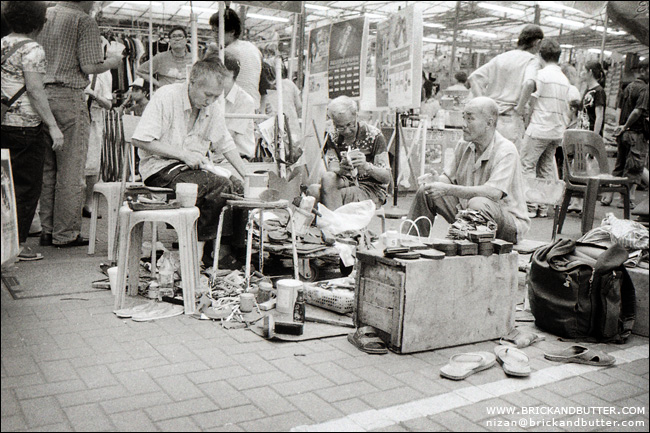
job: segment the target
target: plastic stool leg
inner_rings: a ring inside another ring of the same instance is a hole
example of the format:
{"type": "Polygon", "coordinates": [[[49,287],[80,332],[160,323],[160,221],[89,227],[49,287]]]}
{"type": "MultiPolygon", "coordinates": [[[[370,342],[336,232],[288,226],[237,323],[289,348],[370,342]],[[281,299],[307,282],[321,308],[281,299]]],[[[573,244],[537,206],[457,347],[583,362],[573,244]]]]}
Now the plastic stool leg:
{"type": "Polygon", "coordinates": [[[561,234],[564,222],[568,209],[568,207],[572,197],[572,192],[568,190],[565,190],[564,197],[560,210],[560,213],[558,221],[557,230],[557,234],[561,234]]]}
{"type": "Polygon", "coordinates": [[[217,234],[217,236],[214,242],[213,261],[213,273],[215,273],[218,268],[220,245],[223,227],[223,222],[224,216],[229,206],[223,206],[219,219],[217,234]]]}
{"type": "Polygon", "coordinates": [[[178,235],[181,266],[181,276],[183,284],[183,288],[184,310],[185,314],[194,314],[195,310],[195,294],[199,278],[198,271],[198,250],[195,226],[197,222],[191,221],[186,221],[183,219],[175,226],[178,235]]]}
{"type": "Polygon", "coordinates": [[[625,185],[626,190],[624,194],[623,193],[624,207],[624,219],[630,219],[630,212],[631,208],[630,201],[630,190],[629,185],[625,185]]]}
{"type": "Polygon", "coordinates": [[[119,190],[113,190],[107,199],[108,205],[108,221],[107,225],[108,249],[108,256],[109,260],[114,261],[116,257],[116,230],[118,222],[118,215],[120,204],[119,190]]]}
{"type": "Polygon", "coordinates": [[[130,235],[128,263],[129,296],[134,296],[138,295],[140,260],[142,245],[144,222],[140,222],[131,228],[130,235]]]}
{"type": "Polygon", "coordinates": [[[294,269],[294,278],[299,281],[299,274],[298,257],[296,245],[296,240],[293,213],[289,207],[287,207],[286,209],[287,213],[288,211],[291,227],[292,250],[294,269]]]}
{"type": "Polygon", "coordinates": [[[127,266],[129,254],[130,238],[129,224],[130,220],[130,213],[127,209],[120,211],[120,235],[122,239],[120,243],[118,266],[118,271],[116,285],[116,290],[114,306],[115,309],[121,309],[124,305],[126,285],[127,266]]]}
{"type": "Polygon", "coordinates": [[[598,192],[598,186],[599,182],[598,179],[589,179],[587,182],[587,187],[584,199],[583,206],[583,211],[581,227],[581,231],[583,235],[592,229],[593,223],[598,192]]]}
{"type": "Polygon", "coordinates": [[[89,240],[88,254],[92,256],[95,252],[95,248],[97,231],[97,226],[99,198],[99,193],[93,191],[92,201],[89,240]]]}

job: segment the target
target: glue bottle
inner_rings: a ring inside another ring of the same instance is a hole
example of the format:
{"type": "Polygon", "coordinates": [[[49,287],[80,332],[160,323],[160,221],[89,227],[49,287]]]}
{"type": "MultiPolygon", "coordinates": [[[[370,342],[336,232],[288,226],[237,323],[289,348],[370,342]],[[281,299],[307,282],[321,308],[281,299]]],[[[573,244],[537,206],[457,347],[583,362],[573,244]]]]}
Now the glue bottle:
{"type": "Polygon", "coordinates": [[[305,310],[304,289],[299,287],[297,290],[297,296],[293,311],[293,322],[305,322],[305,310]]]}

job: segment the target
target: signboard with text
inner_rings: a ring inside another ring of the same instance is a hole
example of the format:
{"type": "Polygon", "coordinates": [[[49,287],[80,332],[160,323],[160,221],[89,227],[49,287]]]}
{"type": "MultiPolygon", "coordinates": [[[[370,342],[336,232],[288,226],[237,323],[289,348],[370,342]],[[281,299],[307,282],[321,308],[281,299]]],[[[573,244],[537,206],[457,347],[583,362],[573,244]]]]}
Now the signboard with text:
{"type": "Polygon", "coordinates": [[[333,99],[342,95],[354,98],[360,97],[362,92],[362,82],[365,75],[366,59],[368,27],[367,21],[364,16],[355,19],[334,23],[331,28],[328,69],[329,98],[333,99]]]}

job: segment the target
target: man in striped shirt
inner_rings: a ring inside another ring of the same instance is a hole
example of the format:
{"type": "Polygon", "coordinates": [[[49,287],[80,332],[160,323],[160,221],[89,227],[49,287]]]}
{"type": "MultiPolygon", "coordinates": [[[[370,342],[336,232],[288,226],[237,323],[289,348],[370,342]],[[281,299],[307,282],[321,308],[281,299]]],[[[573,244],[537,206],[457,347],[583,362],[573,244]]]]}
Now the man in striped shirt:
{"type": "MultiPolygon", "coordinates": [[[[555,164],[555,149],[560,145],[567,122],[570,83],[558,65],[561,49],[557,41],[544,38],[540,47],[540,54],[542,66],[535,79],[526,81],[518,105],[515,109],[518,113],[523,113],[526,105],[533,95],[531,120],[525,134],[521,150],[521,160],[524,177],[537,177],[550,180],[557,180],[557,168],[555,164]]],[[[528,203],[528,214],[530,218],[547,216],[547,210],[546,206],[528,203]]]]}

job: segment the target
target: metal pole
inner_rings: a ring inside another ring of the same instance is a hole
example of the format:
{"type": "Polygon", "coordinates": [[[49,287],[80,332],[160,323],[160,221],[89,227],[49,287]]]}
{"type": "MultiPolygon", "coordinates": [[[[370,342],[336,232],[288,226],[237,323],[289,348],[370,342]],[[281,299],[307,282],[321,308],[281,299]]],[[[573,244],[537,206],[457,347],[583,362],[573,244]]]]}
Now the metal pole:
{"type": "Polygon", "coordinates": [[[296,54],[296,50],[298,33],[299,29],[298,30],[300,20],[299,18],[299,14],[294,14],[293,19],[292,34],[290,48],[290,52],[288,60],[289,64],[288,65],[288,79],[293,80],[294,64],[292,60],[296,54]]]}
{"type": "Polygon", "coordinates": [[[153,59],[152,61],[153,55],[153,18],[152,3],[150,0],[149,9],[149,88],[150,92],[149,99],[153,94],[153,59]]]}
{"type": "Polygon", "coordinates": [[[541,11],[539,4],[535,4],[534,17],[534,24],[539,25],[540,25],[541,11]]]}
{"type": "Polygon", "coordinates": [[[218,42],[219,57],[222,62],[224,61],[225,53],[225,46],[224,42],[225,34],[224,27],[225,29],[224,23],[224,19],[225,5],[223,1],[219,1],[219,9],[218,11],[219,15],[218,38],[218,42]]]}
{"type": "Polygon", "coordinates": [[[608,15],[607,6],[605,9],[605,13],[603,27],[603,31],[601,45],[600,60],[601,64],[603,63],[604,59],[604,55],[608,25],[608,15]]]}
{"type": "Polygon", "coordinates": [[[394,167],[393,174],[394,178],[393,199],[393,206],[396,207],[398,199],[398,185],[400,150],[400,117],[399,108],[396,108],[395,127],[395,144],[394,167]]]}
{"type": "Polygon", "coordinates": [[[198,60],[198,30],[197,15],[192,10],[190,14],[191,37],[192,57],[192,64],[196,63],[198,60]]]}
{"type": "Polygon", "coordinates": [[[457,44],[457,38],[459,21],[459,17],[461,5],[461,1],[456,1],[456,12],[454,24],[453,35],[452,47],[450,65],[449,74],[453,74],[454,69],[455,65],[455,60],[457,44]]]}
{"type": "Polygon", "coordinates": [[[297,78],[298,86],[301,90],[303,87],[304,65],[303,67],[304,57],[305,33],[305,25],[306,21],[305,10],[304,2],[301,2],[301,12],[299,16],[299,20],[298,47],[298,57],[297,61],[298,65],[298,73],[297,78]]]}

